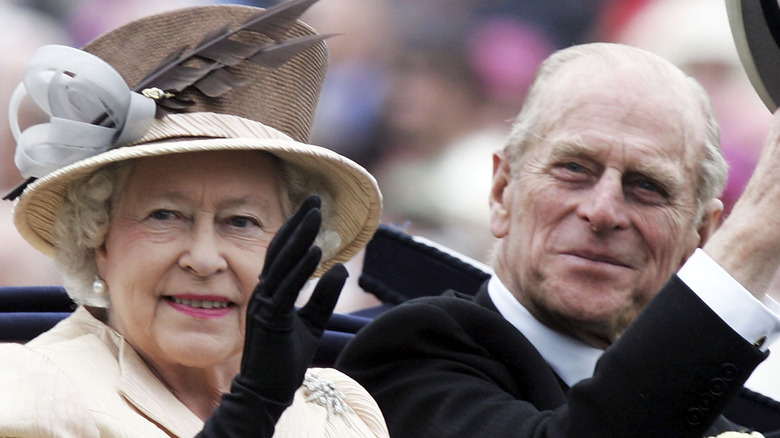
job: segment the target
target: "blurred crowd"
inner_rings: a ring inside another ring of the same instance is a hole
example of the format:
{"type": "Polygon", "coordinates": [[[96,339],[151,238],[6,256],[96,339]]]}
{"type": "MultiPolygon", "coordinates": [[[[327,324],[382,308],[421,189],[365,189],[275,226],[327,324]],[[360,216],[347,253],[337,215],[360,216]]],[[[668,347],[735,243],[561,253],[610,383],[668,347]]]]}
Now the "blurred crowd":
{"type": "MultiPolygon", "coordinates": [[[[732,168],[724,201],[728,210],[742,189],[753,168],[772,116],[753,90],[739,62],[722,0],[319,0],[303,18],[321,33],[338,35],[329,38],[330,65],[315,121],[312,143],[334,149],[360,163],[375,175],[385,197],[385,210],[382,222],[445,245],[478,261],[486,261],[493,241],[488,228],[488,192],[492,167],[491,152],[500,148],[539,63],[555,49],[587,41],[622,42],[649,49],[677,64],[699,80],[710,93],[721,123],[722,143],[732,168]]],[[[14,143],[7,125],[6,103],[21,77],[21,69],[36,46],[54,42],[80,47],[95,36],[134,18],[184,6],[217,3],[204,0],[17,0],[0,0],[0,21],[4,29],[0,62],[0,188],[4,194],[22,180],[12,163],[14,143]]],[[[16,233],[10,221],[11,203],[5,201],[0,208],[0,285],[57,284],[48,259],[35,253],[16,233]]],[[[276,2],[246,0],[240,3],[266,7],[276,2]]]]}

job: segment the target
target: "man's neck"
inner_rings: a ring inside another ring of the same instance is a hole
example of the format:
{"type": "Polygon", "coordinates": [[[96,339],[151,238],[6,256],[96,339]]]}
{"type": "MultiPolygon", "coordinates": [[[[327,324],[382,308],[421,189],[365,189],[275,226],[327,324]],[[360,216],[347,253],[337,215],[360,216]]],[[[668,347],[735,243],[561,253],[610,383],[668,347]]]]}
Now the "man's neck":
{"type": "Polygon", "coordinates": [[[488,294],[501,315],[520,331],[534,346],[540,354],[550,366],[567,385],[572,386],[581,380],[592,376],[595,365],[603,350],[589,346],[580,340],[552,329],[533,317],[529,311],[515,298],[498,277],[494,275],[488,285],[488,294]]]}

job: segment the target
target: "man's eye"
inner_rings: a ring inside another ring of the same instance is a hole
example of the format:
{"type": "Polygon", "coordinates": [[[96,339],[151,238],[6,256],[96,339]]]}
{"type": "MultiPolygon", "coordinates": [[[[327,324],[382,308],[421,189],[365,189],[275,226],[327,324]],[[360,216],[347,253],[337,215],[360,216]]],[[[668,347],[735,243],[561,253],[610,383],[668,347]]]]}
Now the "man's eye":
{"type": "Polygon", "coordinates": [[[551,175],[560,181],[574,183],[582,183],[586,181],[591,177],[592,173],[589,168],[584,165],[574,161],[560,161],[554,165],[551,171],[551,175]]]}
{"type": "Polygon", "coordinates": [[[567,163],[563,163],[562,167],[569,171],[578,173],[582,172],[586,171],[585,170],[584,166],[580,165],[579,163],[573,162],[565,162],[567,163]]]}
{"type": "Polygon", "coordinates": [[[639,188],[640,188],[647,191],[658,193],[663,193],[663,189],[661,187],[654,183],[650,181],[645,181],[638,184],[639,188]]]}
{"type": "Polygon", "coordinates": [[[670,195],[668,190],[664,185],[653,179],[639,176],[633,176],[629,175],[624,181],[624,186],[639,199],[645,202],[656,203],[662,203],[669,199],[670,195]]]}
{"type": "Polygon", "coordinates": [[[668,192],[664,185],[659,183],[657,180],[639,175],[632,175],[628,174],[624,182],[625,186],[632,186],[647,193],[651,193],[663,196],[667,196],[668,192]]]}

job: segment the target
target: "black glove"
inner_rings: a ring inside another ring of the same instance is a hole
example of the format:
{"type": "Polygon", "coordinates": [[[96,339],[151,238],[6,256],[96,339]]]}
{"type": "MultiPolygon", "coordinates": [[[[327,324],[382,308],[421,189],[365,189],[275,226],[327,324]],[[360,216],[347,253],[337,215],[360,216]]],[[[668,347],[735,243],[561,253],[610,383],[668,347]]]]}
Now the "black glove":
{"type": "Polygon", "coordinates": [[[326,324],[332,313],[348,274],[344,265],[336,264],[321,277],[306,305],[296,312],[294,303],[301,289],[316,269],[321,257],[321,248],[312,245],[321,225],[320,198],[311,195],[296,213],[281,227],[269,246],[260,280],[251,297],[247,312],[246,335],[240,373],[233,380],[230,393],[224,394],[219,405],[197,437],[204,438],[229,437],[272,437],[277,420],[293,400],[294,394],[302,383],[326,324]]]}

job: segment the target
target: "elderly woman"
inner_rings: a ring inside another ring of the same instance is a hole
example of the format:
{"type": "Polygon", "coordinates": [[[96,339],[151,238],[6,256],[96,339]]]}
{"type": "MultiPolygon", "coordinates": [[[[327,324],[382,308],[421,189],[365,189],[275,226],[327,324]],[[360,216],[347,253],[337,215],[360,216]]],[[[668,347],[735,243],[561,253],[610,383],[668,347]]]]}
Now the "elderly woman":
{"type": "Polygon", "coordinates": [[[334,369],[309,369],[315,350],[347,275],[342,264],[369,241],[378,223],[382,200],[374,180],[364,169],[333,152],[305,144],[328,54],[320,37],[296,18],[313,1],[293,1],[264,11],[244,6],[212,6],[184,9],[142,19],[103,35],[80,50],[50,45],[37,51],[11,103],[11,122],[17,141],[16,163],[29,180],[16,191],[15,225],[29,243],[57,260],[68,292],[80,306],[70,317],[26,345],[0,345],[0,436],[277,437],[387,437],[380,410],[362,387],[334,369]],[[50,122],[21,130],[13,116],[26,95],[50,116],[50,122]],[[297,311],[293,305],[298,293],[311,276],[321,276],[307,304],[297,311]]]}

